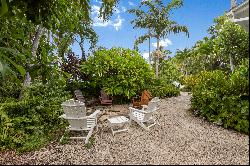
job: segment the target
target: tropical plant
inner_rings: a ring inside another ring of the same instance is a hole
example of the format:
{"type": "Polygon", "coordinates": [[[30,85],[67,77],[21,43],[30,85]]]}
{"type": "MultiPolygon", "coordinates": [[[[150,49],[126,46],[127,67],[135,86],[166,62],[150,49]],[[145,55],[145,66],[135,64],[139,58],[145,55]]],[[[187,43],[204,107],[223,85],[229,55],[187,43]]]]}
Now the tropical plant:
{"type": "Polygon", "coordinates": [[[87,61],[82,63],[82,73],[86,73],[89,79],[85,82],[87,87],[94,87],[90,89],[98,88],[99,89],[104,88],[107,94],[115,96],[116,95],[120,95],[128,98],[129,100],[133,96],[142,92],[146,87],[146,85],[150,83],[150,81],[154,76],[153,72],[150,68],[149,64],[143,59],[137,51],[121,48],[113,48],[109,50],[104,49],[100,49],[93,54],[93,56],[90,56],[87,61]]]}
{"type": "Polygon", "coordinates": [[[218,49],[218,54],[221,58],[223,62],[230,65],[230,69],[232,73],[233,72],[236,65],[240,65],[241,59],[246,58],[248,57],[249,47],[249,34],[241,26],[227,20],[225,20],[225,22],[221,27],[221,28],[217,34],[219,35],[214,39],[218,49]]]}
{"type": "Polygon", "coordinates": [[[218,70],[207,72],[205,71],[198,74],[198,82],[193,87],[192,92],[192,96],[191,101],[192,109],[198,111],[198,114],[219,125],[222,125],[226,128],[233,128],[237,130],[245,133],[249,133],[249,103],[248,99],[249,93],[249,85],[248,70],[249,72],[248,66],[243,65],[236,69],[234,73],[230,76],[226,75],[223,71],[218,70]]]}
{"type": "Polygon", "coordinates": [[[160,52],[159,47],[160,49],[160,39],[162,38],[166,38],[168,34],[172,32],[174,33],[178,33],[183,32],[187,35],[189,36],[188,30],[186,26],[180,26],[176,21],[170,20],[169,16],[173,9],[179,8],[183,5],[183,1],[181,0],[172,0],[169,4],[165,5],[162,0],[154,0],[150,1],[141,1],[140,7],[133,9],[127,11],[131,13],[135,14],[137,18],[130,23],[134,24],[134,28],[139,28],[150,29],[150,34],[146,34],[142,36],[139,37],[135,42],[135,48],[137,48],[137,45],[144,42],[147,39],[151,37],[156,38],[157,42],[157,52],[156,71],[156,77],[158,77],[158,68],[160,52]],[[144,10],[145,6],[148,9],[144,10]]]}
{"type": "Polygon", "coordinates": [[[52,139],[58,138],[58,132],[62,130],[65,125],[62,120],[58,118],[63,112],[60,104],[64,101],[72,97],[65,89],[65,83],[58,81],[56,82],[51,82],[45,85],[39,82],[33,83],[25,90],[23,98],[20,100],[16,99],[13,94],[12,99],[6,100],[0,104],[0,145],[1,149],[17,149],[19,152],[28,151],[39,148],[47,144],[52,139]]]}
{"type": "Polygon", "coordinates": [[[149,88],[149,90],[154,97],[156,96],[162,98],[171,97],[180,95],[180,90],[172,84],[170,83],[169,82],[169,81],[163,78],[159,78],[157,79],[153,79],[153,80],[150,85],[149,88]]]}

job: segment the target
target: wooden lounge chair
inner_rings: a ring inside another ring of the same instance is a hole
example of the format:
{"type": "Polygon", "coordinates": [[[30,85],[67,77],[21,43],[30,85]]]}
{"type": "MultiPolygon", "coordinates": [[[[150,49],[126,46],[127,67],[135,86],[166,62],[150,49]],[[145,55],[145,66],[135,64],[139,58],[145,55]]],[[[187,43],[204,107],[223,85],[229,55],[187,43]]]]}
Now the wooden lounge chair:
{"type": "Polygon", "coordinates": [[[101,90],[100,94],[101,92],[101,96],[99,98],[102,105],[112,105],[112,102],[113,98],[107,95],[104,91],[105,90],[101,90]]]}
{"type": "Polygon", "coordinates": [[[146,90],[145,89],[142,93],[142,95],[139,99],[139,101],[137,98],[133,97],[132,99],[133,107],[136,108],[141,108],[143,104],[144,105],[148,105],[148,103],[151,99],[152,98],[150,92],[146,90]]]}
{"type": "Polygon", "coordinates": [[[130,113],[129,112],[130,119],[134,121],[139,124],[142,128],[148,131],[149,129],[150,131],[150,127],[154,126],[156,124],[155,119],[153,116],[153,113],[158,110],[158,104],[159,100],[153,100],[155,101],[150,101],[148,104],[148,106],[144,106],[143,109],[138,109],[131,107],[129,107],[130,113]],[[149,125],[147,124],[150,123],[149,125]]]}

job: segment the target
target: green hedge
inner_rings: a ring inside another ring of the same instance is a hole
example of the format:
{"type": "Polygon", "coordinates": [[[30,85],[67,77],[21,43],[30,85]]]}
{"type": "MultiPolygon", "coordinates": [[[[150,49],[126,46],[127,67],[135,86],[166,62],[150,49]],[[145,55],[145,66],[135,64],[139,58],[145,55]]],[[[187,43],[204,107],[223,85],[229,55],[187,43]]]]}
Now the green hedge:
{"type": "Polygon", "coordinates": [[[154,79],[149,87],[149,89],[152,95],[155,96],[162,98],[176,96],[180,95],[180,90],[173,85],[168,83],[169,82],[161,78],[159,79],[154,79]]]}
{"type": "Polygon", "coordinates": [[[235,129],[240,132],[249,133],[249,117],[248,119],[249,111],[249,102],[248,98],[249,94],[249,89],[248,68],[241,65],[231,76],[226,75],[223,71],[202,72],[197,76],[198,82],[193,88],[191,101],[192,109],[199,110],[199,115],[206,117],[209,121],[214,122],[227,128],[231,128],[235,129]]]}
{"type": "Polygon", "coordinates": [[[51,138],[55,136],[53,131],[59,130],[65,124],[57,117],[63,113],[63,111],[61,107],[61,103],[71,97],[68,92],[64,90],[64,87],[59,84],[47,84],[45,85],[37,83],[38,84],[33,84],[25,91],[24,96],[21,100],[14,99],[5,101],[4,103],[0,104],[0,115],[1,119],[0,126],[0,146],[2,150],[8,148],[13,149],[17,149],[18,152],[27,151],[38,148],[45,145],[51,138]]]}

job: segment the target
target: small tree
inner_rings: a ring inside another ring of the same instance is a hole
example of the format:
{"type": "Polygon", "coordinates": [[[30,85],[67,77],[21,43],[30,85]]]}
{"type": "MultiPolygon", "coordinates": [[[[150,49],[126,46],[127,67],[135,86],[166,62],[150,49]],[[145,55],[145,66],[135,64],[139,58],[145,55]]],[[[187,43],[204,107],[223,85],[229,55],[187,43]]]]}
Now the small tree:
{"type": "Polygon", "coordinates": [[[156,64],[156,77],[158,77],[158,70],[160,51],[160,39],[163,38],[167,37],[168,34],[172,32],[175,33],[184,32],[188,37],[189,35],[188,30],[186,26],[182,26],[178,25],[178,23],[174,21],[169,19],[170,12],[174,9],[181,7],[183,4],[182,0],[172,0],[169,4],[165,5],[164,4],[162,0],[154,0],[150,1],[142,1],[140,6],[138,8],[134,9],[128,10],[129,13],[131,13],[135,14],[137,18],[130,23],[134,24],[134,27],[139,28],[150,29],[151,34],[148,34],[148,33],[144,35],[139,37],[135,42],[135,48],[137,48],[138,44],[142,43],[149,38],[152,37],[157,39],[157,46],[158,54],[155,56],[157,57],[156,64]],[[146,7],[147,9],[145,10],[142,8],[146,7]]]}
{"type": "Polygon", "coordinates": [[[231,72],[233,72],[235,67],[235,65],[239,65],[239,64],[243,58],[247,58],[248,57],[249,49],[249,35],[241,26],[229,21],[226,21],[224,25],[222,26],[220,31],[218,32],[218,36],[215,40],[218,50],[219,48],[218,53],[227,64],[229,63],[231,72]]]}

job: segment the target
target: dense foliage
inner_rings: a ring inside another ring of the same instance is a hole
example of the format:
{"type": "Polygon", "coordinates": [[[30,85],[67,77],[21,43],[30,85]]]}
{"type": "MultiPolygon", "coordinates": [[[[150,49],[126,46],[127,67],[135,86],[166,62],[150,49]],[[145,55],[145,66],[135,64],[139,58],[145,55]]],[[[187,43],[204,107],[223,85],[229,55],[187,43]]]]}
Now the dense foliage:
{"type": "Polygon", "coordinates": [[[180,95],[180,90],[172,84],[167,80],[162,78],[158,79],[154,79],[151,84],[149,88],[149,90],[153,96],[157,96],[161,98],[177,96],[180,95]]]}
{"type": "MultiPolygon", "coordinates": [[[[50,140],[56,138],[56,131],[60,131],[63,124],[61,120],[58,118],[63,112],[61,107],[61,103],[71,97],[67,91],[65,91],[65,86],[63,82],[52,83],[48,84],[43,84],[38,82],[33,84],[28,88],[27,88],[22,99],[18,101],[18,98],[9,98],[4,101],[0,106],[1,121],[0,126],[0,145],[1,149],[10,148],[16,149],[19,151],[25,151],[30,150],[41,147],[50,140]]],[[[12,88],[19,88],[15,87],[12,83],[12,88]]]]}
{"type": "Polygon", "coordinates": [[[224,16],[215,19],[215,24],[208,29],[210,37],[205,37],[202,41],[198,41],[192,49],[185,49],[182,51],[178,51],[176,55],[172,60],[183,74],[183,82],[186,86],[187,90],[192,91],[192,97],[191,101],[192,109],[198,111],[199,115],[206,117],[208,120],[228,128],[232,128],[245,133],[249,133],[249,121],[248,117],[249,113],[249,103],[248,99],[249,95],[249,77],[248,79],[249,71],[249,62],[248,58],[249,48],[249,35],[243,28],[236,24],[231,22],[224,16]]]}
{"type": "Polygon", "coordinates": [[[87,74],[89,78],[89,81],[84,82],[86,86],[92,89],[99,89],[103,88],[107,94],[114,96],[119,95],[126,97],[129,99],[133,96],[141,92],[146,88],[147,88],[147,84],[151,82],[152,77],[154,77],[154,74],[150,67],[146,62],[139,54],[137,51],[127,49],[119,48],[113,48],[109,50],[103,49],[98,50],[92,55],[94,56],[90,56],[87,61],[82,63],[82,72],[87,74]]]}
{"type": "Polygon", "coordinates": [[[241,26],[231,22],[224,16],[219,17],[214,20],[215,24],[209,28],[208,32],[209,32],[210,36],[206,37],[202,40],[197,42],[192,48],[177,51],[176,55],[173,60],[177,65],[184,75],[196,74],[202,71],[222,70],[229,73],[232,73],[232,68],[242,63],[242,59],[247,58],[249,50],[249,35],[241,26]]]}
{"type": "MultiPolygon", "coordinates": [[[[43,146],[51,139],[56,139],[55,131],[64,129],[62,121],[57,117],[62,114],[61,103],[67,99],[72,97],[67,90],[68,89],[66,82],[71,78],[76,80],[81,73],[75,70],[74,66],[78,67],[75,57],[70,48],[71,44],[75,42],[79,44],[82,52],[82,57],[86,60],[83,47],[86,41],[90,43],[90,50],[94,48],[98,37],[92,27],[92,21],[88,14],[91,12],[90,0],[78,0],[74,1],[58,0],[1,0],[0,3],[0,120],[0,145],[1,149],[18,149],[18,151],[25,151],[34,149],[43,146]]],[[[100,10],[100,14],[105,20],[112,14],[113,6],[118,2],[115,0],[109,1],[103,0],[102,6],[100,10]]],[[[86,79],[82,76],[81,79],[86,79]]]]}
{"type": "Polygon", "coordinates": [[[237,130],[245,133],[249,133],[249,102],[248,98],[249,94],[249,88],[248,67],[244,66],[240,66],[231,76],[226,75],[223,71],[218,70],[212,71],[205,71],[200,73],[197,77],[198,80],[192,91],[192,108],[199,111],[198,112],[200,115],[206,117],[210,121],[214,122],[227,128],[233,128],[237,130]]]}

